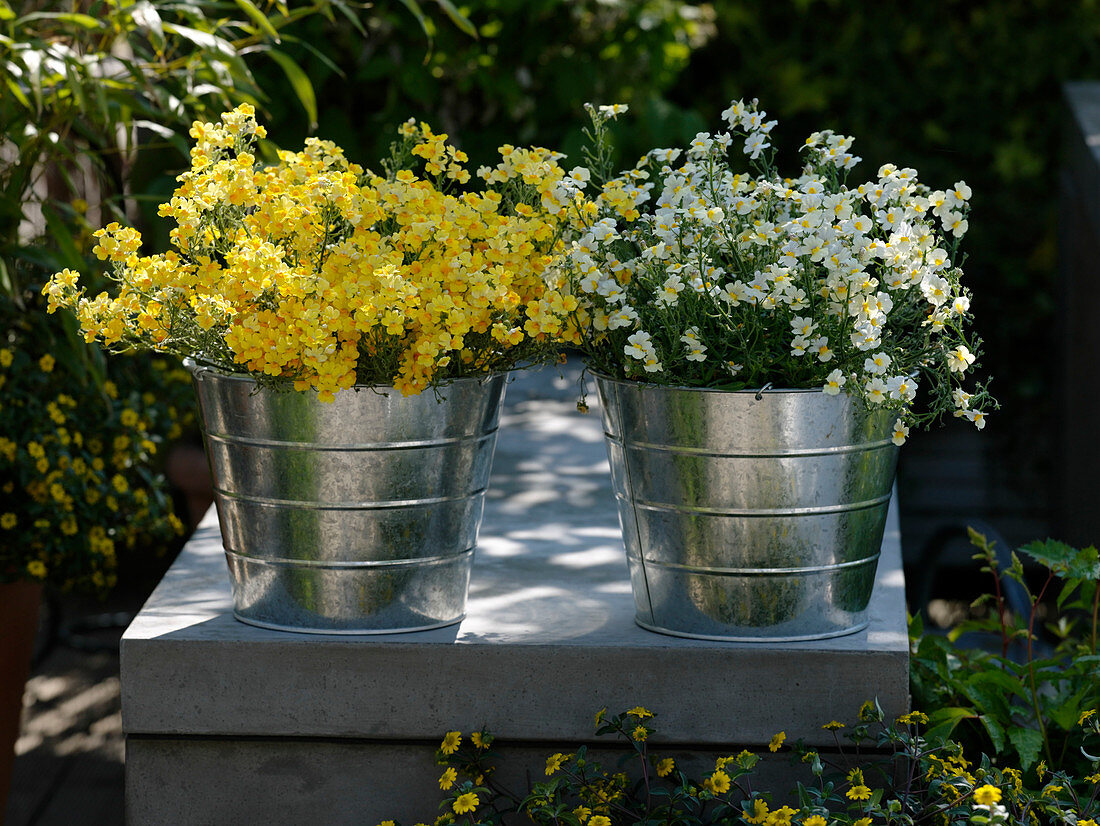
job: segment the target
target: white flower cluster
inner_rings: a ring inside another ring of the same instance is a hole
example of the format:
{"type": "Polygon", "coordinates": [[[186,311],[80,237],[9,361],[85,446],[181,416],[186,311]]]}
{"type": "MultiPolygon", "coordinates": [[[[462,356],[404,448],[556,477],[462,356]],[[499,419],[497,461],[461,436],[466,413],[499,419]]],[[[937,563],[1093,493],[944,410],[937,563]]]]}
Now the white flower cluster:
{"type": "MultiPolygon", "coordinates": [[[[966,333],[971,297],[953,260],[957,243],[966,231],[971,189],[961,180],[950,190],[934,191],[918,182],[915,170],[884,164],[874,180],[848,188],[844,176],[860,159],[851,153],[852,137],[817,131],[804,142],[806,164],[798,178],[782,178],[772,165],[771,133],[776,124],[753,102],[736,101],[722,114],[729,132],[699,132],[686,150],[653,149],[633,168],[606,183],[596,199],[598,210],[566,256],[564,265],[580,305],[581,340],[595,369],[621,376],[691,386],[747,387],[762,386],[822,387],[826,393],[848,392],[899,411],[894,441],[904,442],[921,379],[929,378],[936,415],[950,410],[983,428],[986,418],[979,405],[989,398],[982,387],[969,394],[959,386],[973,364],[978,342],[966,333]],[[744,151],[759,174],[733,171],[727,157],[735,135],[744,138],[744,151]]],[[[589,108],[594,120],[611,114],[589,108]]],[[[588,183],[583,173],[575,169],[572,178],[588,183]]]]}

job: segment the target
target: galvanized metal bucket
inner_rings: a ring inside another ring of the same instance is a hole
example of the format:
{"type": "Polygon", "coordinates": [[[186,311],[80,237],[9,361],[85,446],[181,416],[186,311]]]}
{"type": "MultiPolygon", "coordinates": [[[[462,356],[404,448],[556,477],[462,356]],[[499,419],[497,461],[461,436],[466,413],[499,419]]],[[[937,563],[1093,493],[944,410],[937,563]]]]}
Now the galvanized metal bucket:
{"type": "Polygon", "coordinates": [[[469,579],[492,461],[506,376],[456,380],[441,388],[439,398],[430,391],[409,398],[392,389],[354,388],[337,393],[334,403],[319,402],[316,393],[261,389],[252,379],[191,364],[238,620],[263,627],[302,632],[340,634],[381,634],[430,629],[458,622],[464,618],[469,579]]]}
{"type": "Polygon", "coordinates": [[[897,461],[891,433],[894,416],[886,410],[871,411],[846,395],[829,396],[818,390],[777,390],[733,392],[660,386],[597,377],[608,451],[636,606],[636,622],[647,629],[685,637],[738,641],[797,641],[844,635],[867,627],[866,610],[871,595],[897,461]]]}

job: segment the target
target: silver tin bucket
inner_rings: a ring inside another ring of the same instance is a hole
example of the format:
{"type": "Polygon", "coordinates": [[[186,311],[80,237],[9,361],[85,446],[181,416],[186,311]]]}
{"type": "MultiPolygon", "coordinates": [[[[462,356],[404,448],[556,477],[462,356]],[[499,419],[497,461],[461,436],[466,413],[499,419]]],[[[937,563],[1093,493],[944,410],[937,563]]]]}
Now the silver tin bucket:
{"type": "Polygon", "coordinates": [[[597,377],[608,451],[636,606],[636,622],[647,629],[685,637],[738,641],[797,641],[844,635],[867,627],[866,610],[873,586],[897,461],[897,449],[891,442],[894,414],[884,410],[870,411],[844,394],[829,396],[818,390],[722,391],[658,386],[597,377]]]}
{"type": "Polygon", "coordinates": [[[495,445],[506,376],[457,380],[440,388],[441,400],[431,390],[409,398],[390,388],[341,390],[333,403],[321,403],[314,392],[275,391],[258,387],[250,378],[191,365],[238,620],[262,627],[312,633],[375,634],[422,630],[453,624],[464,618],[468,585],[495,445]]]}

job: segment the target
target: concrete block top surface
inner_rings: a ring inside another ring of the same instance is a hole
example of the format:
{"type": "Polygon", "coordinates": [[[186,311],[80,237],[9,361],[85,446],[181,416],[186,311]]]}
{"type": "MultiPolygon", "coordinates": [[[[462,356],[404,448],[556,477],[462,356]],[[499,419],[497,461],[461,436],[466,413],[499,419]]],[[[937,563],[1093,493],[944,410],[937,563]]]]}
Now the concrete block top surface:
{"type": "Polygon", "coordinates": [[[896,502],[892,502],[867,631],[827,640],[790,643],[728,643],[677,638],[647,631],[634,624],[634,607],[598,411],[576,412],[577,383],[550,370],[522,376],[509,387],[472,577],[466,618],[458,625],[424,632],[363,636],[297,634],[263,629],[236,622],[216,514],[212,510],[122,638],[123,725],[129,733],[326,736],[377,738],[435,738],[448,729],[488,726],[500,735],[539,741],[591,736],[593,713],[605,705],[615,712],[641,703],[661,712],[666,738],[681,742],[762,742],[779,730],[815,741],[823,721],[852,718],[861,701],[877,696],[886,708],[901,713],[908,706],[908,650],[896,502]]]}

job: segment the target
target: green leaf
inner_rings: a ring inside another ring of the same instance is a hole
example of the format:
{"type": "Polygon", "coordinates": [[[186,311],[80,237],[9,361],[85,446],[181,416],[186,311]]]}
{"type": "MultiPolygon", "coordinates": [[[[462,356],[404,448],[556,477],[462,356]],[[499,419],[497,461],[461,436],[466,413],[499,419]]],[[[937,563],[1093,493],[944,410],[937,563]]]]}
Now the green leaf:
{"type": "Polygon", "coordinates": [[[313,87],[307,75],[297,63],[285,53],[272,49],[266,53],[282,68],[309,118],[311,130],[317,128],[318,114],[316,99],[313,87]]]}
{"type": "Polygon", "coordinates": [[[1036,730],[1020,728],[1011,728],[1008,732],[1008,737],[1020,759],[1020,767],[1024,772],[1037,762],[1043,743],[1041,734],[1036,730]]]}
{"type": "Polygon", "coordinates": [[[416,0],[399,0],[418,22],[424,34],[429,38],[429,43],[431,40],[431,35],[428,28],[426,18],[422,10],[416,0]]]}
{"type": "Polygon", "coordinates": [[[13,78],[7,76],[6,80],[8,89],[10,90],[14,98],[25,108],[29,110],[33,108],[30,102],[13,78]]]}
{"type": "Polygon", "coordinates": [[[450,0],[435,0],[456,27],[469,36],[476,40],[480,38],[476,28],[470,20],[458,10],[450,0]]]}
{"type": "Polygon", "coordinates": [[[991,715],[983,714],[979,718],[989,736],[995,752],[999,753],[1003,751],[1005,744],[1006,733],[1004,728],[998,720],[991,715]]]}
{"type": "Polygon", "coordinates": [[[103,23],[96,18],[86,14],[65,12],[33,12],[18,19],[14,25],[21,26],[27,22],[42,19],[50,19],[68,22],[87,29],[97,29],[102,27],[103,23]]]}
{"type": "Polygon", "coordinates": [[[236,51],[229,42],[215,35],[189,27],[167,22],[163,22],[163,30],[179,36],[190,41],[200,48],[220,53],[228,57],[236,57],[236,51]]]}
{"type": "Polygon", "coordinates": [[[277,43],[281,41],[278,33],[266,16],[251,0],[235,0],[236,4],[248,15],[265,34],[277,43]]]}
{"type": "Polygon", "coordinates": [[[367,33],[357,14],[351,9],[341,0],[332,0],[332,4],[348,19],[363,37],[367,37],[367,33]]]}
{"type": "Polygon", "coordinates": [[[165,45],[164,31],[162,21],[158,12],[151,2],[147,0],[141,0],[130,8],[131,18],[138,27],[147,32],[151,41],[156,49],[162,53],[165,45]]]}
{"type": "Polygon", "coordinates": [[[1092,580],[1100,578],[1100,552],[1094,547],[1089,547],[1079,550],[1059,541],[1048,539],[1044,541],[1035,541],[1019,549],[1040,564],[1048,568],[1059,577],[1092,580]]]}
{"type": "Polygon", "coordinates": [[[925,735],[926,739],[948,738],[960,722],[967,719],[973,719],[978,716],[973,709],[961,707],[946,707],[937,710],[929,715],[929,722],[925,735]]]}

